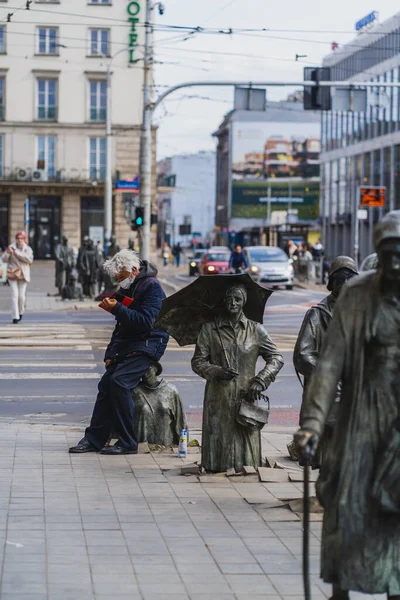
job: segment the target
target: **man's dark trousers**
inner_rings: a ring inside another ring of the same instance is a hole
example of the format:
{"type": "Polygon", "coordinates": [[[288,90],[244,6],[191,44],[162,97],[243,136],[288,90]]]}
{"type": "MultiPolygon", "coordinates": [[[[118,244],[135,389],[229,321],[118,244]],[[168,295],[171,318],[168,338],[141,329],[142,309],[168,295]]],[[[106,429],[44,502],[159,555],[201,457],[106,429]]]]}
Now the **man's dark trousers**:
{"type": "Polygon", "coordinates": [[[138,445],[134,435],[134,405],[131,392],[139,383],[142,377],[153,363],[154,359],[147,355],[138,353],[133,356],[109,366],[99,383],[98,394],[90,425],[86,430],[85,435],[89,442],[99,450],[103,448],[109,439],[112,429],[116,431],[119,437],[119,443],[124,449],[136,450],[138,445]]]}

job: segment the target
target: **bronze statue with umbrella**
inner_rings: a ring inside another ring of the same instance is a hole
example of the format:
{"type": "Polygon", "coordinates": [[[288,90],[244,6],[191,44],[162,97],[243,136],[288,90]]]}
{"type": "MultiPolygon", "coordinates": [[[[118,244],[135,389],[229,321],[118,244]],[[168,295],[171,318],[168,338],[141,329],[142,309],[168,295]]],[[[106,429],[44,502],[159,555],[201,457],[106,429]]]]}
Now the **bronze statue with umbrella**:
{"type": "Polygon", "coordinates": [[[204,402],[202,442],[202,465],[208,472],[223,472],[233,468],[237,471],[248,465],[256,468],[261,465],[261,428],[265,422],[261,408],[257,409],[257,404],[263,393],[275,379],[283,364],[283,359],[262,324],[266,302],[272,292],[256,284],[248,274],[240,275],[202,276],[190,285],[165,300],[156,325],[168,332],[181,346],[197,343],[192,362],[192,369],[207,381],[204,402]],[[266,361],[263,367],[256,375],[256,363],[260,356],[266,361]]]}

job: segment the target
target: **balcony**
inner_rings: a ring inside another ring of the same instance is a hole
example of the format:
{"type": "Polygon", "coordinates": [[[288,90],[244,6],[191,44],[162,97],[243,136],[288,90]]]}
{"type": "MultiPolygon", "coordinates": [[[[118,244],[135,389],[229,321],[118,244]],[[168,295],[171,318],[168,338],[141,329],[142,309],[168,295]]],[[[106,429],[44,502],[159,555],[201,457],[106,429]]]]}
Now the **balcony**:
{"type": "Polygon", "coordinates": [[[63,184],[79,184],[95,186],[98,184],[103,185],[106,173],[105,167],[98,169],[94,168],[86,169],[59,169],[51,170],[30,168],[17,166],[18,167],[9,167],[5,166],[0,172],[0,183],[25,183],[40,184],[44,183],[63,184]]]}

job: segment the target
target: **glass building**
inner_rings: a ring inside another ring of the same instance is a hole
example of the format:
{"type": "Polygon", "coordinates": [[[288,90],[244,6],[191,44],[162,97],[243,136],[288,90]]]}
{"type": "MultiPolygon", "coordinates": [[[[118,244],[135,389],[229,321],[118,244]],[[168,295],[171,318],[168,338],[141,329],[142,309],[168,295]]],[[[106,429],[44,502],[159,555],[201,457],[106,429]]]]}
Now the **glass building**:
{"type": "MultiPolygon", "coordinates": [[[[321,212],[325,244],[329,258],[342,254],[355,255],[356,228],[359,227],[360,248],[358,258],[362,259],[373,250],[372,236],[374,223],[387,211],[400,207],[400,92],[398,87],[371,87],[367,93],[367,110],[363,112],[326,111],[322,113],[321,196],[321,212]],[[358,189],[362,186],[386,186],[385,208],[369,208],[367,218],[358,221],[359,196],[358,189]]],[[[323,60],[323,67],[330,67],[330,81],[341,81],[400,82],[400,12],[392,18],[368,31],[361,33],[350,43],[337,50],[323,60]]]]}

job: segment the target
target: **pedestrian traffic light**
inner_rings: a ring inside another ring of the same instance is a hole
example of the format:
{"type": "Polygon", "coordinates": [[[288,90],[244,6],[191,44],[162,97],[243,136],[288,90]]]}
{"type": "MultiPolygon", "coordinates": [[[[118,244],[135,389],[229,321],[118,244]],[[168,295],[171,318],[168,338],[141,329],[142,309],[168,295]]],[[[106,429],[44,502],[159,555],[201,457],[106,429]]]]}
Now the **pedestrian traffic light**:
{"type": "Polygon", "coordinates": [[[135,206],[135,214],[134,218],[131,222],[131,226],[132,230],[137,230],[143,226],[144,222],[144,211],[143,207],[139,206],[135,206]]]}
{"type": "Polygon", "coordinates": [[[322,87],[317,84],[323,81],[330,81],[330,68],[324,67],[318,68],[306,67],[304,70],[304,81],[314,81],[317,85],[310,87],[304,87],[304,110],[331,110],[331,87],[322,87]]]}

